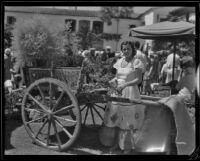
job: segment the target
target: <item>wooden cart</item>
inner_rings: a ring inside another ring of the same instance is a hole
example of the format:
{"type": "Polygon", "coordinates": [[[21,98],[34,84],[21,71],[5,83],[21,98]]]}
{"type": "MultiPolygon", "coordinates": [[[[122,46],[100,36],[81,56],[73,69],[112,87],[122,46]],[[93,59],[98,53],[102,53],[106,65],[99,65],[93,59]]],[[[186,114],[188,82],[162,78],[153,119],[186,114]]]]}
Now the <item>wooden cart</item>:
{"type": "Polygon", "coordinates": [[[90,112],[90,117],[93,123],[96,124],[96,120],[97,118],[103,120],[102,111],[104,112],[105,108],[105,104],[109,101],[126,102],[136,103],[149,105],[159,105],[155,101],[161,99],[158,97],[153,97],[143,96],[141,100],[132,100],[120,98],[111,97],[106,89],[94,89],[89,92],[85,92],[82,90],[85,86],[84,81],[84,73],[82,69],[83,68],[75,67],[72,68],[67,67],[63,68],[46,69],[34,68],[29,68],[24,72],[25,76],[25,80],[27,87],[22,102],[22,106],[21,111],[23,123],[27,131],[33,142],[38,144],[46,148],[54,150],[62,151],[70,147],[76,140],[80,132],[82,124],[85,124],[90,112]],[[85,116],[83,118],[83,112],[85,116]],[[96,117],[94,115],[95,112],[96,117]]]}

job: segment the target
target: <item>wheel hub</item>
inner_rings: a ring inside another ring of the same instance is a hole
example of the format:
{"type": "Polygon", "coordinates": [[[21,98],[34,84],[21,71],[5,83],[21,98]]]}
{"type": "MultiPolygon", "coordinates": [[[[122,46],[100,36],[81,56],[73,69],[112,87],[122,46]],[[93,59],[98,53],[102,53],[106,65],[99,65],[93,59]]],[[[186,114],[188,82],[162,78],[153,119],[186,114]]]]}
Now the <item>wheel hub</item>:
{"type": "Polygon", "coordinates": [[[51,120],[53,116],[52,111],[48,110],[48,115],[47,115],[49,120],[51,120]]]}

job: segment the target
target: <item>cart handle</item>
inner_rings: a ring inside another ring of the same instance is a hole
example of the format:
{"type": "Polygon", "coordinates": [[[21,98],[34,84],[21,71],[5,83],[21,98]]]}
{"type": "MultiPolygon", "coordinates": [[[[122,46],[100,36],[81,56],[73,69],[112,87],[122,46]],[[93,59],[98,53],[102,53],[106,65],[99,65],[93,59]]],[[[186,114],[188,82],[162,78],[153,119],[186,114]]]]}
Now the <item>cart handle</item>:
{"type": "Polygon", "coordinates": [[[157,102],[158,100],[157,101],[147,100],[131,99],[125,98],[113,97],[107,96],[105,95],[103,96],[106,101],[122,102],[125,103],[138,104],[142,104],[146,105],[155,106],[157,107],[161,105],[159,104],[161,103],[157,102]]]}

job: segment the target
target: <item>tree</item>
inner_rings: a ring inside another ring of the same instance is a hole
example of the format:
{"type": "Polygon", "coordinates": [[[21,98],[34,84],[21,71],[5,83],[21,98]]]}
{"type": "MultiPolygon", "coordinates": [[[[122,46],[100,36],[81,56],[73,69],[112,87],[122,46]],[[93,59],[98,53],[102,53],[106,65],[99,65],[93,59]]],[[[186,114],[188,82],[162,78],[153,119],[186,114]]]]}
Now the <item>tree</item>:
{"type": "Polygon", "coordinates": [[[185,16],[187,22],[189,22],[189,15],[190,13],[194,13],[195,12],[195,8],[193,7],[183,7],[179,8],[175,10],[170,12],[167,16],[168,19],[172,21],[179,21],[181,17],[185,16]]]}
{"type": "Polygon", "coordinates": [[[25,20],[23,23],[17,22],[14,29],[13,34],[14,36],[12,45],[15,50],[19,53],[19,57],[21,57],[25,65],[35,67],[50,67],[51,65],[52,60],[54,60],[54,57],[57,58],[60,51],[54,50],[58,48],[58,39],[59,37],[57,35],[61,27],[59,25],[54,28],[49,27],[50,22],[49,21],[45,16],[39,15],[36,14],[32,19],[25,20]]]}
{"type": "Polygon", "coordinates": [[[133,7],[102,7],[101,10],[102,15],[101,19],[109,25],[113,24],[112,23],[111,19],[114,18],[131,18],[131,17],[134,12],[133,7]]]}

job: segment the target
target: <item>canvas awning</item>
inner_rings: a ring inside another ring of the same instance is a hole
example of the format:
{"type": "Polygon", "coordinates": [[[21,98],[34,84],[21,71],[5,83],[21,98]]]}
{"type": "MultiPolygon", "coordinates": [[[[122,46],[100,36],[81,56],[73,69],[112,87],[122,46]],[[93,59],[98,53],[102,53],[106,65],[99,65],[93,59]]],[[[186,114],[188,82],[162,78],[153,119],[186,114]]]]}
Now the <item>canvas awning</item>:
{"type": "Polygon", "coordinates": [[[181,38],[185,36],[189,37],[191,36],[192,38],[195,34],[195,25],[191,23],[183,21],[177,22],[164,21],[166,22],[155,23],[157,24],[148,25],[134,28],[133,27],[130,31],[129,36],[138,37],[138,38],[147,39],[152,39],[169,38],[181,38]]]}

